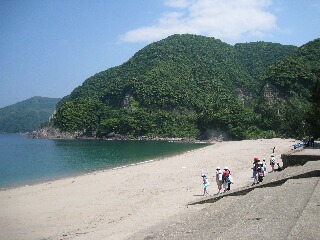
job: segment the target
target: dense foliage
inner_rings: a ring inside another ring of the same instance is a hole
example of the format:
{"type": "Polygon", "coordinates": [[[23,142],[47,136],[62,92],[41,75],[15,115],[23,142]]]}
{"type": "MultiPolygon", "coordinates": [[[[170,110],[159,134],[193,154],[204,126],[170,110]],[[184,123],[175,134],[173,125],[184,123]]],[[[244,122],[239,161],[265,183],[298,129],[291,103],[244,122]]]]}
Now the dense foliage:
{"type": "Polygon", "coordinates": [[[287,57],[282,59],[272,66],[266,73],[264,80],[264,85],[268,85],[272,86],[272,93],[277,96],[277,101],[272,101],[264,96],[259,105],[259,108],[269,112],[269,115],[263,112],[264,120],[273,123],[268,127],[271,127],[277,132],[284,136],[308,136],[316,134],[316,130],[311,126],[314,126],[318,115],[314,115],[319,103],[317,97],[320,93],[317,83],[320,81],[320,39],[316,39],[300,47],[297,52],[287,57]],[[309,122],[315,122],[312,124],[309,122]]]}
{"type": "Polygon", "coordinates": [[[56,105],[60,99],[58,98],[33,97],[26,100],[0,109],[0,133],[10,133],[29,132],[37,129],[42,124],[49,121],[49,118],[53,113],[56,107],[56,105]]]}
{"type": "Polygon", "coordinates": [[[292,126],[277,125],[294,114],[292,106],[298,106],[298,110],[305,109],[311,104],[307,101],[300,100],[310,97],[310,87],[314,81],[312,72],[317,63],[306,69],[302,64],[298,71],[296,62],[300,64],[317,61],[319,54],[317,44],[310,43],[313,47],[304,46],[300,48],[273,43],[260,42],[254,43],[243,43],[232,46],[221,41],[213,38],[184,34],[186,35],[174,35],[149,45],[139,51],[130,59],[121,65],[96,74],[87,80],[59,102],[57,114],[54,119],[53,124],[65,131],[81,131],[93,136],[104,137],[114,133],[137,136],[198,137],[204,133],[206,129],[218,129],[227,133],[233,138],[271,137],[286,133],[292,135],[301,133],[292,131],[292,126]],[[292,97],[278,103],[285,105],[281,109],[281,113],[274,119],[273,105],[264,96],[264,91],[268,84],[285,96],[288,90],[292,97]],[[290,78],[283,80],[282,70],[291,62],[294,69],[288,69],[290,78]]]}
{"type": "Polygon", "coordinates": [[[315,82],[311,91],[311,104],[307,110],[307,115],[306,113],[307,118],[306,121],[308,125],[309,133],[310,136],[313,136],[317,138],[320,138],[320,89],[320,69],[318,69],[318,78],[315,82]]]}

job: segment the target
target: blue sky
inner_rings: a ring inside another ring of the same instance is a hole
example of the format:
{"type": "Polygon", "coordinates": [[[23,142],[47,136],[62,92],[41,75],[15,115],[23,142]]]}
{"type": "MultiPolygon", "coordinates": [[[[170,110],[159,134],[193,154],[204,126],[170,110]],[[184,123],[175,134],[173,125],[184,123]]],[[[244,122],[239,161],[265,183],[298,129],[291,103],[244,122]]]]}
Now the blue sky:
{"type": "Polygon", "coordinates": [[[69,94],[74,88],[82,84],[84,80],[96,73],[121,64],[125,62],[139,50],[152,42],[157,41],[175,33],[188,33],[214,37],[233,45],[239,42],[248,42],[263,41],[300,46],[310,41],[320,37],[320,0],[0,0],[0,108],[35,96],[52,97],[62,97],[69,94]]]}

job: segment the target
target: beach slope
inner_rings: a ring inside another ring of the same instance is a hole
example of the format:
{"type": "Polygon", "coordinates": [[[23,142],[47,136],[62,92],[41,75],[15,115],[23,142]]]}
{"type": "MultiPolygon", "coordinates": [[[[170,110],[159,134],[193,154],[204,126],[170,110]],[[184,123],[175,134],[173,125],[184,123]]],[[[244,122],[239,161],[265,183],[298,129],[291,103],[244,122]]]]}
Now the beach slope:
{"type": "Polygon", "coordinates": [[[232,188],[236,188],[251,185],[252,163],[254,157],[264,158],[268,161],[273,148],[275,147],[276,161],[281,162],[280,155],[290,150],[295,141],[291,139],[264,139],[260,140],[253,140],[221,142],[179,155],[123,168],[102,171],[82,176],[34,185],[0,191],[0,239],[125,239],[158,224],[165,222],[172,217],[192,211],[197,211],[204,207],[188,208],[188,203],[202,198],[203,190],[200,174],[203,169],[206,173],[210,183],[208,191],[213,196],[217,191],[214,176],[216,166],[228,166],[233,175],[234,181],[232,188]]]}

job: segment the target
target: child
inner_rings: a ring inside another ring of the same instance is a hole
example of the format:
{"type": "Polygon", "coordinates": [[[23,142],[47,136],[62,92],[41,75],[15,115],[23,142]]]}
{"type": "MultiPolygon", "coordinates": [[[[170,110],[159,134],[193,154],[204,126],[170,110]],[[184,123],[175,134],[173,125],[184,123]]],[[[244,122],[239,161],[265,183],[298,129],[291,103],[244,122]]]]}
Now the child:
{"type": "Polygon", "coordinates": [[[278,168],[274,171],[282,171],[282,168],[278,162],[277,164],[278,168]]]}
{"type": "Polygon", "coordinates": [[[262,161],[263,165],[264,175],[266,174],[266,161],[264,157],[263,159],[263,163],[262,161]]]}
{"type": "Polygon", "coordinates": [[[229,177],[230,173],[227,166],[226,168],[225,166],[224,171],[222,175],[224,190],[224,192],[228,191],[229,184],[230,180],[229,177]]]}
{"type": "Polygon", "coordinates": [[[258,162],[260,161],[258,157],[255,157],[254,160],[253,165],[253,169],[252,167],[253,171],[253,175],[252,177],[253,179],[253,184],[251,185],[255,185],[257,182],[257,174],[258,162]]]}
{"type": "Polygon", "coordinates": [[[206,173],[202,173],[201,176],[203,179],[204,191],[203,196],[206,196],[210,194],[207,192],[207,188],[209,184],[208,180],[205,174],[206,173]]]}
{"type": "Polygon", "coordinates": [[[274,154],[271,154],[270,163],[272,169],[271,172],[274,172],[275,160],[274,154]]]}
{"type": "Polygon", "coordinates": [[[219,166],[216,168],[216,181],[218,188],[218,193],[216,194],[220,194],[221,193],[223,181],[222,180],[222,173],[219,166]]]}
{"type": "Polygon", "coordinates": [[[257,175],[258,179],[257,184],[258,184],[263,181],[264,173],[263,162],[258,162],[257,174],[258,176],[257,175]]]}
{"type": "Polygon", "coordinates": [[[233,178],[231,174],[231,172],[228,168],[227,171],[229,172],[229,176],[228,189],[226,190],[230,191],[231,189],[231,185],[233,182],[233,178]]]}

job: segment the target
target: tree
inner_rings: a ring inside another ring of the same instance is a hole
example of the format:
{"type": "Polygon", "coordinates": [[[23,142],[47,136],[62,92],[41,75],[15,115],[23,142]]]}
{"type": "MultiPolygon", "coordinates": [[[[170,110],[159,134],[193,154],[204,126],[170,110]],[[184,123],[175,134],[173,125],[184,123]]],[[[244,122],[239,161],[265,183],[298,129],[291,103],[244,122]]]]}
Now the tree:
{"type": "Polygon", "coordinates": [[[315,82],[312,88],[311,93],[311,102],[312,104],[308,110],[306,116],[307,114],[307,126],[309,130],[309,134],[314,136],[315,138],[319,138],[320,136],[320,87],[320,66],[319,69],[317,73],[318,78],[315,82]]]}

